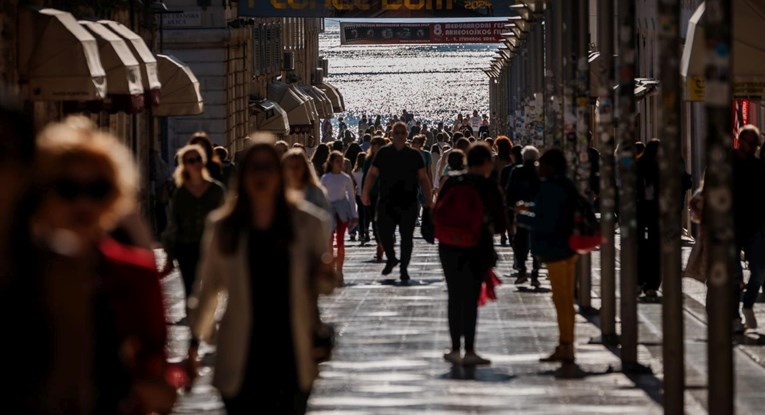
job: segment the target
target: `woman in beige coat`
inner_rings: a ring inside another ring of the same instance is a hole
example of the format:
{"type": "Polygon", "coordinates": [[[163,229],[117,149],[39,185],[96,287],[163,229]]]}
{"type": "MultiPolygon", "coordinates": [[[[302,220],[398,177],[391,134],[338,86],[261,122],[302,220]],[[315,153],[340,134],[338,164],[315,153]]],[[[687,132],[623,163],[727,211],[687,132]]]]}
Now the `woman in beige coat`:
{"type": "Polygon", "coordinates": [[[319,323],[317,301],[318,293],[330,293],[335,283],[331,255],[328,251],[329,220],[325,213],[306,202],[291,202],[287,197],[278,154],[269,135],[254,138],[239,168],[236,189],[238,195],[233,195],[226,206],[210,215],[202,243],[202,255],[193,294],[189,301],[192,340],[188,358],[196,370],[197,347],[200,339],[210,343],[215,337],[215,318],[219,293],[227,294],[227,306],[219,324],[213,384],[221,392],[228,414],[303,414],[313,382],[318,372],[313,353],[313,337],[319,323]],[[265,371],[273,362],[278,365],[279,371],[265,371]]]}

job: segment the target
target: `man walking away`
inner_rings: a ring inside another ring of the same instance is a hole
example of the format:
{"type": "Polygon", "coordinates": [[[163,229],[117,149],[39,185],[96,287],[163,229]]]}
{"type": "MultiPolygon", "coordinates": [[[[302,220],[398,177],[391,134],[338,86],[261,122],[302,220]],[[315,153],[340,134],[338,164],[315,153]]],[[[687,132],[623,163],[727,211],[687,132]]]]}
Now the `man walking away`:
{"type": "Polygon", "coordinates": [[[379,195],[377,203],[377,222],[380,240],[387,257],[387,262],[382,272],[383,275],[388,275],[396,265],[401,264],[400,275],[402,283],[407,283],[410,279],[407,268],[412,255],[414,229],[418,214],[418,189],[422,191],[425,201],[422,207],[428,209],[432,198],[431,187],[421,152],[406,146],[408,131],[404,122],[396,122],[392,129],[392,143],[381,148],[374,156],[371,167],[365,179],[362,194],[362,201],[367,207],[371,204],[370,193],[375,180],[379,177],[379,195]],[[401,260],[396,258],[394,247],[394,233],[397,225],[401,238],[401,260]]]}
{"type": "MultiPolygon", "coordinates": [[[[533,146],[527,146],[522,149],[523,164],[515,167],[510,174],[505,192],[506,201],[509,212],[512,212],[518,202],[524,202],[529,203],[534,201],[538,194],[540,184],[536,169],[536,164],[539,157],[539,151],[533,146]]],[[[525,283],[528,279],[526,272],[526,262],[529,252],[529,233],[527,229],[518,226],[513,237],[512,246],[518,269],[517,277],[515,281],[515,285],[525,283]]],[[[538,259],[532,256],[531,284],[535,289],[540,286],[538,279],[540,265],[538,259]]]]}
{"type": "Polygon", "coordinates": [[[493,235],[505,228],[505,217],[500,189],[494,181],[489,179],[493,167],[491,150],[485,143],[472,144],[468,152],[468,170],[466,174],[451,176],[445,182],[434,209],[433,216],[436,237],[439,241],[439,253],[448,289],[448,316],[452,350],[443,355],[445,360],[456,365],[461,364],[469,366],[490,364],[489,360],[478,355],[475,350],[475,337],[478,309],[478,303],[482,282],[488,279],[490,271],[496,264],[497,256],[493,244],[493,235]],[[462,336],[465,340],[465,358],[460,356],[462,336]]]}

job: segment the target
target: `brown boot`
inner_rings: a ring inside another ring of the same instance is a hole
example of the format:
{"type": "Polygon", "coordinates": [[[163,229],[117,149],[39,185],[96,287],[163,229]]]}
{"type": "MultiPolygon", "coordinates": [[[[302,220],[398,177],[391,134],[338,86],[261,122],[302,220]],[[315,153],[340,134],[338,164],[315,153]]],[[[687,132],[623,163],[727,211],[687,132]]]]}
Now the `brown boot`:
{"type": "Polygon", "coordinates": [[[557,346],[554,352],[550,356],[539,358],[540,362],[558,362],[569,363],[574,362],[574,348],[573,344],[562,344],[557,346]]]}

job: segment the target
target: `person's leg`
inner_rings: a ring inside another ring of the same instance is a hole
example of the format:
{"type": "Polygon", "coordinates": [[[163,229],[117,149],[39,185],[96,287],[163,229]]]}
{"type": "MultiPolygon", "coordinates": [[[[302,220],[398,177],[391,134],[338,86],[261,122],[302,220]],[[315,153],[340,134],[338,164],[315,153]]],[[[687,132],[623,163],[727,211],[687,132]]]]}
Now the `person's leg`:
{"type": "Polygon", "coordinates": [[[392,207],[380,202],[377,207],[377,232],[378,238],[386,254],[388,263],[396,262],[396,257],[394,247],[394,236],[396,221],[392,207]]]}
{"type": "Polygon", "coordinates": [[[463,328],[465,340],[465,348],[466,352],[475,352],[475,341],[478,312],[478,304],[483,278],[474,274],[473,271],[462,275],[463,281],[462,294],[464,299],[463,318],[463,328]]]}
{"type": "Polygon", "coordinates": [[[337,216],[336,221],[337,225],[334,233],[335,237],[335,242],[337,246],[336,265],[338,272],[342,272],[344,263],[345,253],[344,237],[348,226],[348,222],[341,222],[337,216]]]}
{"type": "Polygon", "coordinates": [[[401,275],[402,279],[408,278],[408,266],[410,262],[413,249],[413,241],[415,225],[417,219],[419,207],[415,204],[401,211],[399,226],[399,231],[401,238],[400,251],[401,249],[401,275]]]}
{"type": "Polygon", "coordinates": [[[179,265],[179,271],[180,271],[184,286],[186,298],[187,298],[192,294],[193,286],[195,280],[198,261],[199,261],[200,251],[199,245],[195,244],[183,244],[177,248],[177,258],[179,265]]]}
{"type": "Polygon", "coordinates": [[[765,229],[757,232],[751,239],[748,244],[743,248],[749,265],[750,275],[743,298],[743,309],[751,309],[758,298],[759,292],[765,281],[765,229]]]}
{"type": "Polygon", "coordinates": [[[461,276],[459,259],[454,255],[453,250],[439,246],[439,255],[443,270],[447,286],[448,300],[448,315],[449,329],[451,341],[451,351],[459,353],[461,347],[463,306],[462,289],[459,282],[461,276]]]}
{"type": "Polygon", "coordinates": [[[361,202],[360,196],[357,195],[355,196],[359,223],[358,221],[359,239],[363,244],[366,240],[366,236],[368,232],[368,226],[366,220],[366,208],[361,202]]]}
{"type": "Polygon", "coordinates": [[[574,308],[574,292],[576,255],[571,258],[547,263],[548,272],[552,288],[552,296],[556,311],[559,330],[559,345],[555,353],[545,360],[557,361],[564,360],[573,360],[574,324],[575,319],[574,308]]]}
{"type": "Polygon", "coordinates": [[[658,290],[661,284],[660,254],[661,241],[659,233],[659,225],[658,210],[655,216],[650,217],[650,222],[646,228],[645,248],[647,257],[645,259],[646,263],[647,273],[644,277],[645,279],[645,288],[652,296],[658,290]]]}

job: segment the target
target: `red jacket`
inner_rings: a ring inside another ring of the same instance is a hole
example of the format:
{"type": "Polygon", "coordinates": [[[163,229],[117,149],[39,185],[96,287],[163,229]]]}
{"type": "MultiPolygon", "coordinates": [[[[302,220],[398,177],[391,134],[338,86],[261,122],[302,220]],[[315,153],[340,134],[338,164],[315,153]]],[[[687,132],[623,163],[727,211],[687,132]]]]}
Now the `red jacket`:
{"type": "Polygon", "coordinates": [[[111,239],[104,239],[99,246],[103,258],[101,266],[102,284],[102,291],[109,299],[109,305],[115,318],[115,329],[123,342],[129,342],[135,345],[133,365],[130,369],[135,379],[159,379],[164,377],[166,362],[165,346],[167,339],[167,331],[165,321],[165,311],[159,277],[153,255],[148,251],[123,245],[111,239]]]}

